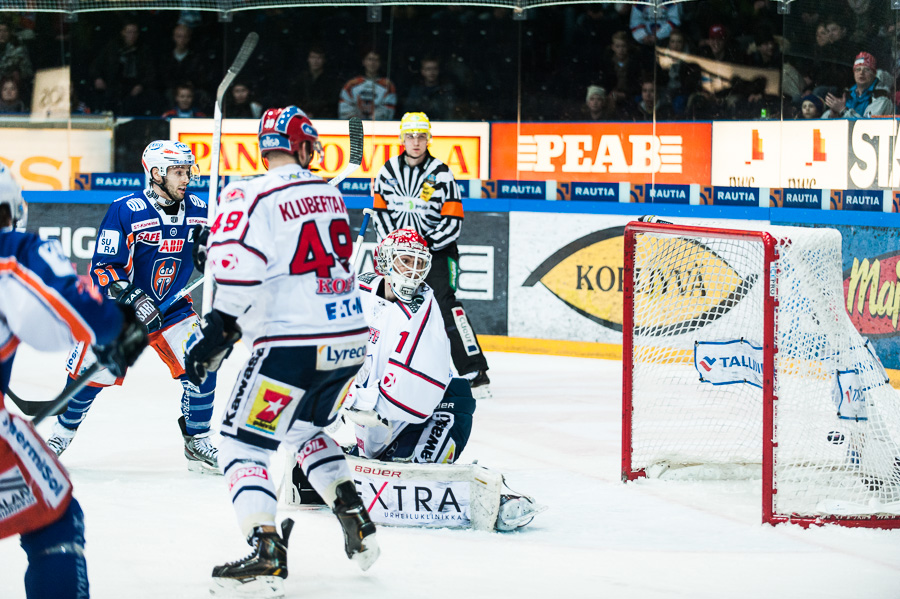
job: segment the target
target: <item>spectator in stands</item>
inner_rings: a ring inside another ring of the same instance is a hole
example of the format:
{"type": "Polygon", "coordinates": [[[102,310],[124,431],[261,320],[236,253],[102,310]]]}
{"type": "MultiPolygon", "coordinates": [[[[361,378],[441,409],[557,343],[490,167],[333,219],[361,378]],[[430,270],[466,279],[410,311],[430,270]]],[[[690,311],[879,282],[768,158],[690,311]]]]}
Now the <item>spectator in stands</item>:
{"type": "Polygon", "coordinates": [[[195,108],[194,103],[195,95],[193,85],[189,83],[180,83],[175,88],[175,107],[162,114],[162,118],[169,121],[173,118],[206,118],[205,114],[195,108]]]}
{"type": "Polygon", "coordinates": [[[412,86],[409,93],[403,103],[404,111],[415,112],[425,112],[431,118],[437,120],[453,120],[456,106],[456,96],[455,89],[452,83],[440,80],[440,61],[436,56],[430,55],[420,59],[420,80],[412,86]]]}
{"type": "Polygon", "coordinates": [[[225,100],[224,112],[224,116],[228,118],[237,118],[258,119],[262,116],[263,109],[262,105],[252,99],[252,93],[249,84],[243,81],[236,81],[232,86],[225,100]]]}
{"type": "Polygon", "coordinates": [[[699,56],[721,62],[736,64],[743,64],[740,54],[736,46],[731,40],[725,27],[720,24],[715,24],[710,27],[707,40],[701,46],[699,56]]]}
{"type": "Polygon", "coordinates": [[[648,75],[642,83],[640,99],[632,113],[633,121],[671,120],[672,116],[672,111],[671,106],[666,100],[665,95],[657,98],[655,82],[653,81],[652,76],[648,75]]]}
{"type": "Polygon", "coordinates": [[[209,66],[205,64],[202,56],[191,47],[192,31],[187,25],[180,23],[173,28],[172,33],[173,46],[172,50],[162,55],[159,62],[159,72],[163,77],[163,83],[169,87],[164,91],[167,98],[174,100],[175,92],[175,84],[188,82],[193,85],[197,103],[201,105],[207,105],[209,101],[209,90],[207,90],[209,66]]]}
{"type": "MultiPolygon", "coordinates": [[[[672,107],[674,113],[679,115],[684,113],[688,99],[698,89],[701,76],[701,71],[698,64],[676,59],[668,68],[660,71],[659,75],[660,85],[660,91],[664,93],[672,107]]],[[[667,40],[667,49],[678,53],[690,54],[690,50],[687,46],[683,32],[678,29],[674,29],[667,40]]]]}
{"type": "Polygon", "coordinates": [[[874,56],[867,52],[860,52],[856,57],[853,67],[853,74],[856,84],[839,97],[834,94],[830,93],[825,97],[825,104],[829,107],[822,116],[823,119],[834,118],[848,118],[855,119],[863,117],[882,116],[892,114],[893,109],[888,86],[879,80],[874,56]]]}
{"type": "Polygon", "coordinates": [[[123,25],[119,38],[111,40],[93,62],[90,69],[93,88],[97,96],[97,103],[102,110],[112,110],[120,115],[134,116],[151,114],[156,111],[158,102],[155,92],[157,77],[155,62],[150,51],[139,39],[140,31],[138,23],[130,20],[123,25]]]}
{"type": "Polygon", "coordinates": [[[297,104],[311,119],[335,119],[338,115],[335,99],[341,93],[341,81],[335,75],[333,69],[329,67],[325,50],[319,46],[314,46],[309,49],[307,56],[307,66],[290,85],[290,98],[286,104],[297,104]]]}
{"type": "Polygon", "coordinates": [[[7,22],[0,22],[0,77],[14,79],[17,84],[27,87],[31,85],[34,73],[27,50],[15,40],[11,27],[7,22]]]}
{"type": "Polygon", "coordinates": [[[772,31],[767,29],[760,29],[755,36],[755,47],[748,57],[748,64],[755,67],[780,69],[783,62],[783,57],[779,46],[772,31]]]}
{"type": "Polygon", "coordinates": [[[820,97],[813,94],[808,94],[802,98],[799,115],[798,118],[805,119],[820,119],[825,109],[824,101],[820,97]]]}
{"type": "Polygon", "coordinates": [[[653,6],[635,4],[632,8],[630,19],[630,27],[634,40],[639,44],[651,47],[663,44],[674,29],[681,25],[681,4],[672,4],[660,8],[657,14],[653,6]]]}
{"type": "Polygon", "coordinates": [[[581,119],[589,121],[604,121],[617,120],[615,115],[612,109],[613,105],[604,88],[598,85],[590,85],[587,90],[586,101],[582,108],[581,119]]]}
{"type": "Polygon", "coordinates": [[[625,108],[634,103],[634,98],[640,93],[641,73],[641,66],[637,58],[632,55],[630,51],[628,31],[620,31],[613,34],[610,48],[611,54],[604,62],[602,66],[603,82],[617,108],[625,108]]]}
{"type": "Polygon", "coordinates": [[[0,78],[0,113],[6,114],[15,113],[26,113],[26,108],[24,103],[20,96],[18,83],[13,77],[6,77],[0,78]]]}
{"type": "Polygon", "coordinates": [[[380,77],[381,61],[381,54],[374,49],[368,51],[364,56],[362,63],[364,70],[364,74],[353,78],[346,83],[340,93],[338,111],[340,119],[348,119],[355,116],[365,120],[392,120],[394,116],[397,98],[395,86],[388,78],[380,77]]]}

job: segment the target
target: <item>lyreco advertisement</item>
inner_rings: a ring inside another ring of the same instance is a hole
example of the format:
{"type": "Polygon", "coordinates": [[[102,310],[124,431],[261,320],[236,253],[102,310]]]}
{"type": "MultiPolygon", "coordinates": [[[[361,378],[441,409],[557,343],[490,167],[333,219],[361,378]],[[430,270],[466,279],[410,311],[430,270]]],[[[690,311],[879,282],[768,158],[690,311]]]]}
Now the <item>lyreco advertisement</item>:
{"type": "Polygon", "coordinates": [[[72,189],[72,180],[75,173],[90,172],[110,172],[113,165],[113,134],[111,130],[47,129],[21,128],[3,128],[0,137],[0,161],[10,168],[22,189],[43,191],[72,189]]]}
{"type": "MultiPolygon", "coordinates": [[[[449,166],[457,179],[488,179],[490,145],[490,125],[486,123],[436,122],[432,124],[433,139],[429,147],[430,152],[449,166]]],[[[266,171],[259,154],[258,137],[259,121],[251,119],[225,119],[222,126],[220,174],[227,176],[248,176],[261,174],[266,171]]],[[[388,159],[399,153],[402,148],[399,136],[399,122],[368,122],[364,123],[365,138],[362,165],[351,177],[358,178],[373,178],[388,159]]],[[[324,153],[320,174],[326,178],[331,178],[349,164],[349,142],[347,121],[335,120],[318,120],[314,121],[324,153]]],[[[207,175],[210,169],[213,125],[213,119],[172,119],[170,126],[171,138],[189,145],[197,159],[201,174],[207,175]]]]}
{"type": "Polygon", "coordinates": [[[621,343],[623,298],[622,287],[624,226],[635,217],[580,214],[545,214],[510,212],[509,275],[509,336],[519,337],[611,343],[621,343]]]}
{"type": "Polygon", "coordinates": [[[650,123],[524,123],[497,123],[491,126],[491,178],[499,180],[540,180],[649,183],[710,183],[710,157],[712,128],[709,123],[656,123],[655,127],[650,123]]]}
{"type": "Polygon", "coordinates": [[[848,120],[811,121],[789,121],[717,122],[712,124],[712,185],[716,186],[806,189],[847,189],[848,120]]]}

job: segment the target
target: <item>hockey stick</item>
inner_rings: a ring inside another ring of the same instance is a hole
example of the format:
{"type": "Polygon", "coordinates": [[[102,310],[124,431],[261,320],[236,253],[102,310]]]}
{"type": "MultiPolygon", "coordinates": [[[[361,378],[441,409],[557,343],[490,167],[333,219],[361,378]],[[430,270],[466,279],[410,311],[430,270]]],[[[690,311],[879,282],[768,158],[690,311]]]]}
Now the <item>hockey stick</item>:
{"type": "Polygon", "coordinates": [[[363,218],[359,234],[356,240],[350,260],[350,263],[356,270],[357,266],[357,261],[368,225],[371,218],[375,214],[374,210],[370,208],[363,209],[363,218]]]}
{"type": "MultiPolygon", "coordinates": [[[[211,227],[215,216],[215,208],[217,201],[219,174],[219,162],[221,149],[222,109],[225,94],[236,77],[248,61],[258,42],[259,37],[256,32],[251,32],[246,37],[235,59],[218,87],[214,109],[214,122],[208,199],[207,206],[207,224],[211,227]]],[[[202,301],[203,312],[210,312],[213,295],[212,274],[208,268],[203,277],[205,283],[202,301]]]]}
{"type": "Polygon", "coordinates": [[[69,385],[55,398],[48,402],[43,402],[43,407],[36,412],[31,422],[32,426],[36,426],[48,416],[56,415],[65,409],[70,398],[83,388],[89,381],[92,376],[102,368],[97,361],[89,367],[69,385]]]}
{"type": "Polygon", "coordinates": [[[349,126],[350,153],[349,164],[336,176],[329,181],[332,186],[336,186],[347,177],[360,167],[362,162],[364,139],[364,134],[362,122],[358,117],[352,117],[349,121],[348,128],[349,126]]]}
{"type": "Polygon", "coordinates": [[[203,277],[199,277],[194,281],[158,306],[158,310],[161,315],[164,315],[167,310],[176,302],[190,293],[205,282],[203,277]]]}

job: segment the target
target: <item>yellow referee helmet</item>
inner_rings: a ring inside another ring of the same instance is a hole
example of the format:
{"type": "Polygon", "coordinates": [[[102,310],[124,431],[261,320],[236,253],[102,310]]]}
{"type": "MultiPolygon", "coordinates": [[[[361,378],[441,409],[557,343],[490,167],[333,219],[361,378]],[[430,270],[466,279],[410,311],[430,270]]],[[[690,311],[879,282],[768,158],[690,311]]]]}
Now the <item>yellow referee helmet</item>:
{"type": "Polygon", "coordinates": [[[406,112],[401,119],[400,130],[400,141],[402,142],[406,133],[426,133],[429,140],[431,139],[430,122],[428,116],[423,112],[406,112]]]}

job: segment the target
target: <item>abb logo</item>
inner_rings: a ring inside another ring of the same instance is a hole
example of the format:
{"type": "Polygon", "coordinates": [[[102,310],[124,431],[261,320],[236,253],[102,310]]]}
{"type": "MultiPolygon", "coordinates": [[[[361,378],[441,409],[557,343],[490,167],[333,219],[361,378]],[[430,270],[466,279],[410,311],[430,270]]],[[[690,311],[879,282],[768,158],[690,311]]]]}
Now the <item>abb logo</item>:
{"type": "Polygon", "coordinates": [[[166,239],[162,241],[160,249],[160,253],[178,253],[182,251],[184,244],[184,239],[166,239]]]}
{"type": "Polygon", "coordinates": [[[635,134],[627,136],[630,152],[623,145],[623,138],[615,134],[596,135],[582,134],[557,135],[553,134],[518,135],[517,158],[518,171],[530,172],[591,173],[682,173],[683,149],[683,138],[679,135],[657,135],[635,134]]]}

